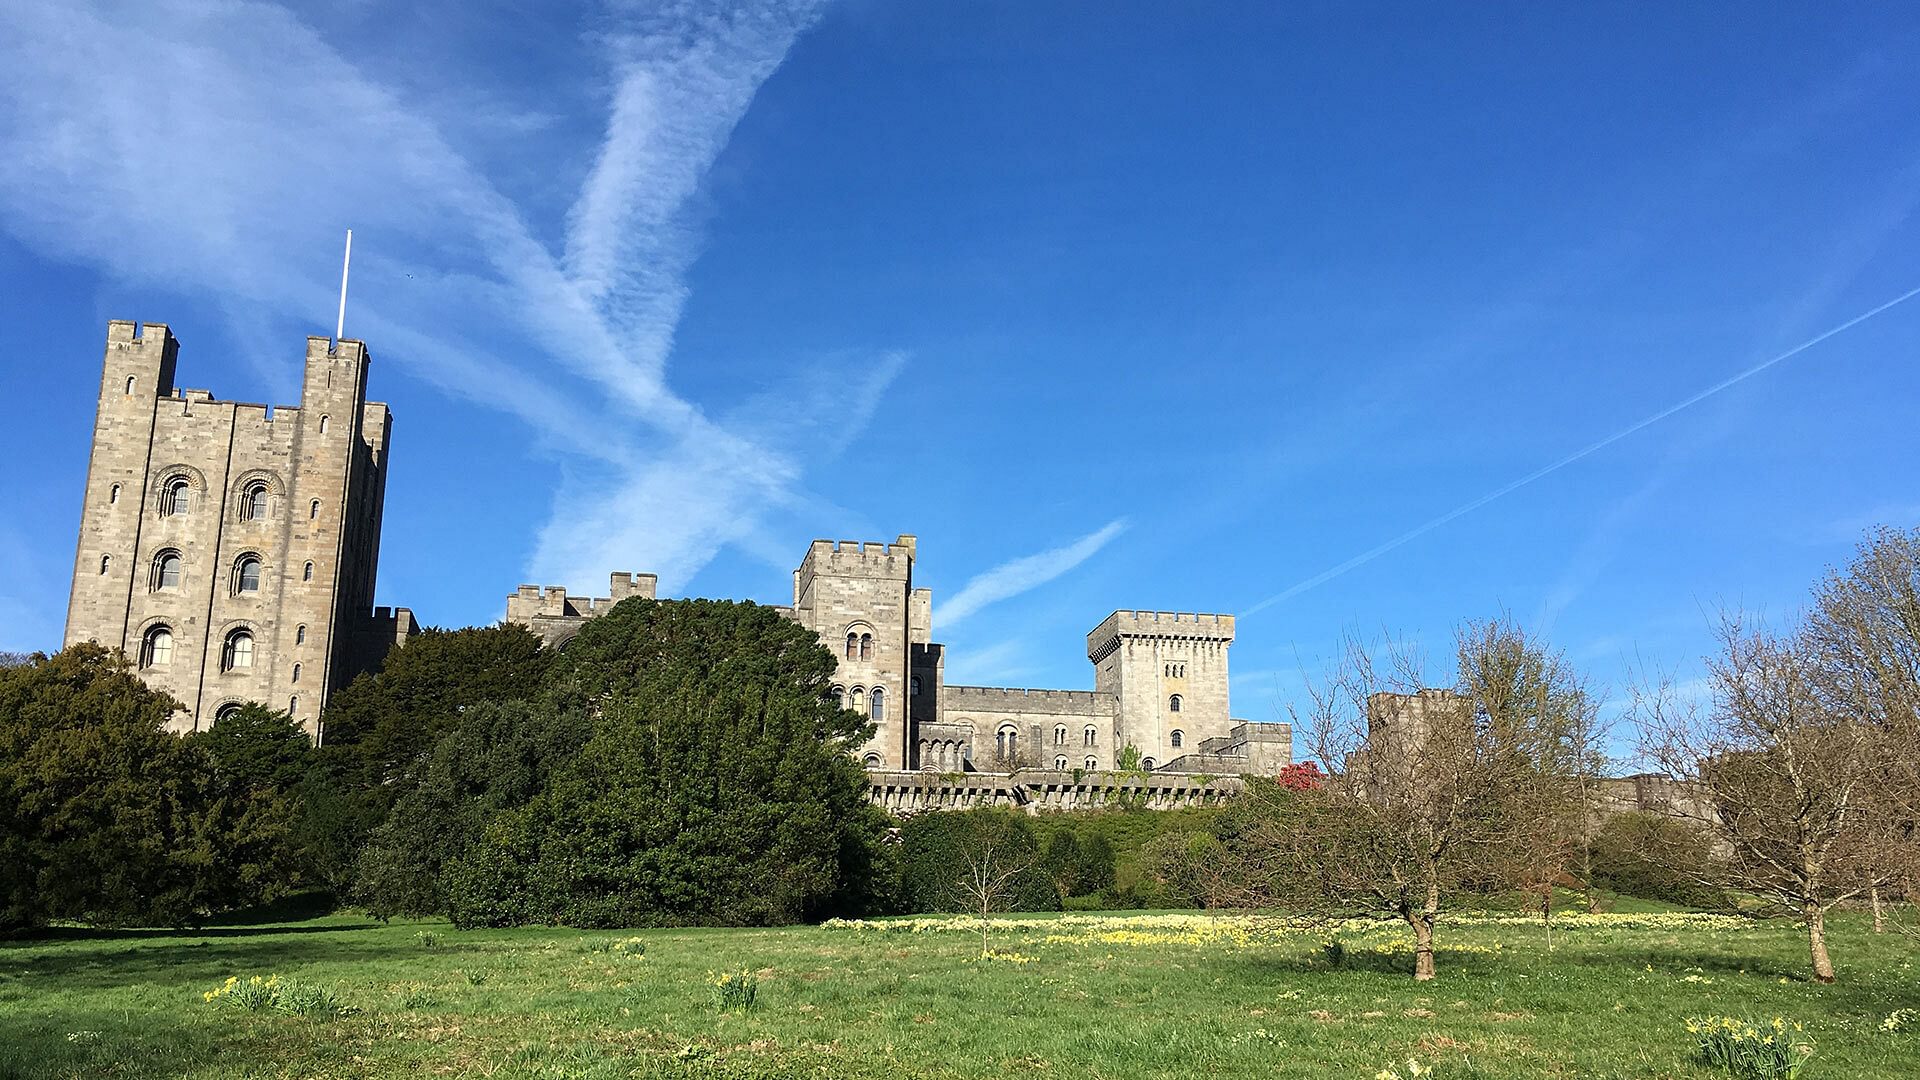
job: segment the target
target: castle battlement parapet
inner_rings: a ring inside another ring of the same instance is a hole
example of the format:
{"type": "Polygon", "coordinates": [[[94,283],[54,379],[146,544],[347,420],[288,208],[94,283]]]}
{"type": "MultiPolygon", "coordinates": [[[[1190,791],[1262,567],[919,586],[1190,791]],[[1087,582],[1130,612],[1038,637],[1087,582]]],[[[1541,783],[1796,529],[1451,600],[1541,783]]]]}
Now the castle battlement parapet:
{"type": "Polygon", "coordinates": [[[540,635],[549,646],[562,645],[572,637],[586,620],[603,615],[630,597],[656,598],[657,575],[645,573],[616,572],[610,575],[609,597],[571,596],[563,585],[521,584],[507,599],[506,622],[522,624],[540,635]]]}
{"type": "Polygon", "coordinates": [[[1110,615],[1087,635],[1088,657],[1096,662],[1113,651],[1123,639],[1141,638],[1229,644],[1235,637],[1235,617],[1225,614],[1136,610],[1118,610],[1110,615]]]}
{"type": "Polygon", "coordinates": [[[1116,705],[1112,695],[1094,691],[985,687],[948,685],[943,688],[943,704],[947,712],[1008,713],[1050,713],[1110,715],[1116,705]]]}

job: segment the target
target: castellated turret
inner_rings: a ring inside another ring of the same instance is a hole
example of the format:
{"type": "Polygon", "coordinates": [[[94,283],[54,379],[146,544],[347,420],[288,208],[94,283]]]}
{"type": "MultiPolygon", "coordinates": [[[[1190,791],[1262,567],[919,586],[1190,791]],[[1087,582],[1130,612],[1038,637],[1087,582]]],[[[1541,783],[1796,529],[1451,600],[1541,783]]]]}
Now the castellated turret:
{"type": "Polygon", "coordinates": [[[1137,747],[1149,769],[1191,752],[1202,740],[1227,737],[1231,727],[1228,650],[1235,636],[1233,615],[1124,610],[1114,612],[1087,636],[1088,657],[1095,667],[1095,689],[1115,699],[1116,742],[1137,747]]]}
{"type": "Polygon", "coordinates": [[[171,725],[180,731],[204,728],[223,711],[253,700],[289,712],[315,737],[327,693],[380,662],[414,627],[408,609],[373,609],[391,419],[386,405],[366,401],[368,351],[360,341],[308,338],[300,407],[221,401],[208,391],[175,387],[179,342],[164,324],[109,323],[65,636],[67,644],[91,640],[125,650],[146,682],[174,696],[184,706],[171,725]]]}

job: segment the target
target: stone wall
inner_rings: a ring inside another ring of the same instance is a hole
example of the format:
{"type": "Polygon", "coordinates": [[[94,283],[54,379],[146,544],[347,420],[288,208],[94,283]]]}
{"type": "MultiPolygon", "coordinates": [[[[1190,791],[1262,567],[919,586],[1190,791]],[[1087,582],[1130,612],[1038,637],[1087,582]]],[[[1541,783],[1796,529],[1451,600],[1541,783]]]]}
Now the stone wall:
{"type": "Polygon", "coordinates": [[[1115,702],[1112,696],[1093,691],[1041,690],[947,685],[943,690],[942,723],[949,727],[969,732],[973,761],[978,768],[1004,772],[1016,768],[1045,768],[1065,757],[1065,769],[1112,768],[1114,761],[1115,702]],[[1012,754],[1008,755],[1006,735],[1012,734],[1012,754]]]}
{"type": "Polygon", "coordinates": [[[1123,806],[1147,809],[1170,809],[1221,804],[1240,793],[1244,783],[1234,776],[1200,780],[1185,776],[1121,773],[1081,773],[1046,770],[1023,770],[1010,774],[871,771],[869,801],[898,816],[938,810],[962,810],[999,805],[1032,814],[1123,806]]]}

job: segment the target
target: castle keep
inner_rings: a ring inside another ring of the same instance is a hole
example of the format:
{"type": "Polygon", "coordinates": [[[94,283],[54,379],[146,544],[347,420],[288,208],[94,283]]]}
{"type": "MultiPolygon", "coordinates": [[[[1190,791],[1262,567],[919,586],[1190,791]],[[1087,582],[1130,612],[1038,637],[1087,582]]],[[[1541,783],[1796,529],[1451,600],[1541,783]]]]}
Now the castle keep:
{"type": "MultiPolygon", "coordinates": [[[[1091,691],[949,685],[944,682],[944,646],[933,640],[931,592],[913,584],[918,538],[905,534],[890,543],[814,540],[793,576],[793,603],[780,611],[813,631],[839,660],[834,690],[844,706],[871,718],[876,732],[859,754],[876,781],[876,799],[910,809],[965,791],[961,803],[1049,801],[1072,805],[1089,785],[1085,775],[1118,769],[1123,753],[1139,755],[1138,769],[1164,775],[1272,773],[1292,761],[1289,725],[1251,723],[1230,717],[1228,656],[1235,625],[1231,615],[1122,610],[1111,613],[1086,636],[1087,655],[1094,668],[1091,691]],[[1007,773],[1012,782],[988,787],[953,780],[932,791],[921,777],[887,777],[910,773],[1007,773]]],[[[563,647],[587,620],[602,614],[627,595],[654,596],[654,576],[617,573],[608,598],[570,598],[563,587],[524,585],[508,597],[507,620],[533,628],[553,647],[563,647]]],[[[1219,789],[1204,784],[1196,795],[1218,795],[1219,789]]]]}
{"type": "Polygon", "coordinates": [[[218,400],[208,391],[175,388],[179,342],[162,323],[109,322],[65,636],[66,644],[91,640],[123,649],[149,684],[174,696],[184,707],[172,726],[185,732],[207,727],[220,712],[251,700],[285,710],[318,738],[318,720],[328,692],[377,663],[414,628],[410,611],[372,608],[391,425],[387,406],[365,400],[369,355],[360,341],[308,338],[300,406],[280,407],[218,400]]]}

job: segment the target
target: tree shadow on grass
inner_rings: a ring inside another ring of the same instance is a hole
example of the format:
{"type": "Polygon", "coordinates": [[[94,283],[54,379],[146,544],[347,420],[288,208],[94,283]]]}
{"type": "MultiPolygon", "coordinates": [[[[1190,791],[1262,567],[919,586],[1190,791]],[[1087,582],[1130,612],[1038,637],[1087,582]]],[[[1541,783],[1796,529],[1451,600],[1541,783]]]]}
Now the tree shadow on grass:
{"type": "Polygon", "coordinates": [[[122,928],[66,926],[44,927],[19,936],[0,941],[0,951],[11,945],[27,946],[68,941],[156,940],[170,938],[238,938],[260,936],[327,933],[376,929],[382,924],[369,921],[319,924],[299,923],[260,925],[211,925],[199,928],[127,927],[122,928]]]}
{"type": "Polygon", "coordinates": [[[87,990],[120,987],[138,983],[183,983],[193,987],[205,981],[209,988],[229,975],[270,974],[278,970],[315,964],[391,959],[396,955],[389,940],[386,944],[348,939],[273,938],[249,940],[237,937],[181,941],[174,944],[136,945],[122,949],[51,950],[30,957],[0,953],[8,962],[0,972],[0,991],[27,989],[87,990]]]}

